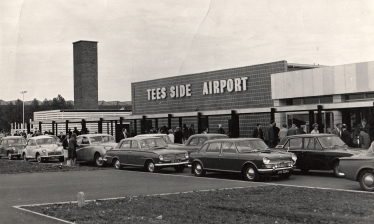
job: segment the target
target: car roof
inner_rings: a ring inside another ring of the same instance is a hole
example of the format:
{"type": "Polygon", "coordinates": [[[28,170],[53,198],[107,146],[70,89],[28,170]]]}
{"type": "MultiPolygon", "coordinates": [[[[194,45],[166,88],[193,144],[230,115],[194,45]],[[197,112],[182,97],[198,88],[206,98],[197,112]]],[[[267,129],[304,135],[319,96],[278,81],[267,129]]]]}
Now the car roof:
{"type": "Polygon", "coordinates": [[[127,139],[123,139],[120,141],[128,140],[132,140],[147,139],[163,139],[159,136],[134,136],[136,137],[125,138],[127,139]]]}
{"type": "Polygon", "coordinates": [[[253,141],[258,140],[262,141],[261,139],[257,138],[229,138],[225,139],[216,139],[205,141],[208,142],[231,142],[246,141],[248,140],[253,141]]]}
{"type": "Polygon", "coordinates": [[[24,138],[23,136],[8,136],[6,137],[2,137],[2,139],[14,139],[17,138],[15,139],[24,138]]]}
{"type": "Polygon", "coordinates": [[[151,133],[147,134],[140,134],[134,137],[148,136],[150,137],[153,136],[157,137],[158,136],[165,136],[168,134],[160,133],[151,133]]]}
{"type": "Polygon", "coordinates": [[[94,134],[82,134],[76,137],[82,136],[89,137],[104,136],[113,136],[109,134],[100,133],[96,133],[94,134]]]}
{"type": "Polygon", "coordinates": [[[48,135],[39,135],[41,136],[37,136],[29,138],[30,139],[34,139],[34,140],[46,138],[50,138],[54,139],[54,138],[48,135]]]}
{"type": "Polygon", "coordinates": [[[328,134],[322,133],[320,134],[303,134],[295,135],[287,136],[287,138],[294,138],[309,137],[325,137],[338,136],[334,134],[328,134]]]}
{"type": "Polygon", "coordinates": [[[228,136],[224,134],[214,133],[209,133],[205,134],[195,134],[190,136],[190,137],[201,136],[207,137],[207,136],[211,137],[218,136],[224,136],[228,137],[228,136]]]}

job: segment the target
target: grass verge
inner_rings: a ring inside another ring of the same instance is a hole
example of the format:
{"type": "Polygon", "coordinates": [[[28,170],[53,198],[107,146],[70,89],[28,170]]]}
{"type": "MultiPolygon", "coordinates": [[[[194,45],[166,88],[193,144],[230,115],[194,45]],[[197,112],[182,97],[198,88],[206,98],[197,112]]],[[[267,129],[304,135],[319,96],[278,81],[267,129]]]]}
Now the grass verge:
{"type": "Polygon", "coordinates": [[[195,223],[372,223],[374,216],[374,210],[372,205],[374,200],[374,194],[357,193],[328,190],[278,186],[260,186],[240,189],[219,190],[163,195],[131,197],[109,200],[96,200],[88,202],[85,207],[79,208],[76,203],[52,204],[37,206],[27,206],[23,208],[72,222],[81,223],[195,223]]]}

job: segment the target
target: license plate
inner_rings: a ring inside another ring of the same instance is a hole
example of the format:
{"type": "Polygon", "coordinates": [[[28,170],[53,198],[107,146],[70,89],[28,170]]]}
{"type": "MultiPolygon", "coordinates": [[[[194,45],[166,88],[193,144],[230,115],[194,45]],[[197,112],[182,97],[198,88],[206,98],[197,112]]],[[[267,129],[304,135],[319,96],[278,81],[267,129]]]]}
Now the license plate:
{"type": "Polygon", "coordinates": [[[282,170],[277,172],[279,173],[277,174],[288,173],[289,173],[289,170],[282,170]]]}

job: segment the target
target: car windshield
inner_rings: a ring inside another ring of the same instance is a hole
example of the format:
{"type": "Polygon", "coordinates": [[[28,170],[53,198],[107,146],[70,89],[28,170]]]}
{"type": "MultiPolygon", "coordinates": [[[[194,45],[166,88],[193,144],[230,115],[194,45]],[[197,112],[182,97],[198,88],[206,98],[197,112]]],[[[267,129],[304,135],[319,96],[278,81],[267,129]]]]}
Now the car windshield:
{"type": "Polygon", "coordinates": [[[26,144],[26,140],[24,138],[21,138],[17,139],[10,139],[6,140],[8,141],[8,144],[26,144]]]}
{"type": "Polygon", "coordinates": [[[173,144],[173,143],[169,137],[170,136],[165,135],[163,136],[162,137],[167,144],[173,144]]]}
{"type": "Polygon", "coordinates": [[[244,141],[240,141],[236,142],[236,144],[237,148],[240,153],[253,152],[251,151],[256,150],[266,149],[269,147],[261,140],[248,140],[244,141]]]}
{"type": "Polygon", "coordinates": [[[346,144],[339,138],[341,137],[335,136],[328,136],[326,137],[318,137],[318,139],[321,144],[323,148],[330,148],[338,146],[338,147],[342,147],[346,144]]]}
{"type": "Polygon", "coordinates": [[[91,137],[90,138],[90,142],[93,143],[102,143],[111,142],[115,142],[114,137],[112,136],[93,136],[91,137]]]}
{"type": "Polygon", "coordinates": [[[165,147],[166,145],[165,141],[161,138],[154,138],[152,139],[145,139],[139,140],[140,145],[142,149],[149,149],[155,147],[165,147]]]}
{"type": "Polygon", "coordinates": [[[56,141],[52,138],[44,138],[40,139],[37,139],[36,141],[37,145],[45,145],[56,144],[56,141]]]}

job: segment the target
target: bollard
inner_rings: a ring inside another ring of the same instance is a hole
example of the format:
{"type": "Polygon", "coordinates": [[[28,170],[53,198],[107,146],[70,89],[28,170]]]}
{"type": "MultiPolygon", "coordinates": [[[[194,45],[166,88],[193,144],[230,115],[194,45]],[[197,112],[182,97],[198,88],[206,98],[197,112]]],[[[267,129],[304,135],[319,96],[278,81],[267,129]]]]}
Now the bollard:
{"type": "Polygon", "coordinates": [[[84,192],[78,192],[77,197],[78,207],[82,207],[85,206],[85,197],[84,192]]]}

